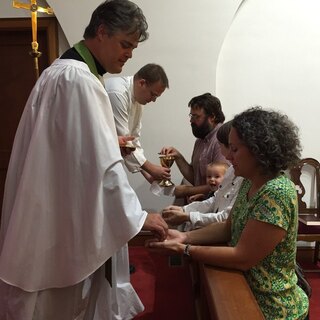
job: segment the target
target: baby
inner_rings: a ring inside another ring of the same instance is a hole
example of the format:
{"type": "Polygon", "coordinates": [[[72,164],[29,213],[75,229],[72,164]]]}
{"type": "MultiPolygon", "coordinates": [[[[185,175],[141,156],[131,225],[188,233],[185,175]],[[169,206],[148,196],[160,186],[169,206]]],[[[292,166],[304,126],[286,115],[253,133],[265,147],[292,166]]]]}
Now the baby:
{"type": "Polygon", "coordinates": [[[227,163],[220,161],[216,161],[209,163],[207,166],[207,170],[206,174],[207,176],[206,180],[208,185],[210,186],[210,190],[211,190],[207,195],[203,194],[196,194],[189,197],[188,198],[188,203],[190,203],[194,201],[201,201],[209,198],[214,195],[215,191],[217,190],[219,185],[220,185],[224,178],[224,176],[229,166],[227,163]]]}

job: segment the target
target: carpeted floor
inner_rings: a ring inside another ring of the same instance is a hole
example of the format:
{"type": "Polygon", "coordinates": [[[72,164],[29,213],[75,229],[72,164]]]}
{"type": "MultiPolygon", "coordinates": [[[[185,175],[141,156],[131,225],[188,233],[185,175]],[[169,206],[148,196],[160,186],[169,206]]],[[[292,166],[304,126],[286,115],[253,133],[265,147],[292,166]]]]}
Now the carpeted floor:
{"type": "Polygon", "coordinates": [[[174,320],[178,319],[191,320],[196,320],[196,315],[194,305],[191,280],[190,276],[189,267],[180,258],[174,256],[170,257],[157,254],[151,253],[146,249],[142,247],[129,247],[130,262],[135,268],[135,272],[131,274],[131,281],[133,286],[137,292],[145,307],[145,311],[136,317],[135,320],[174,320]]]}

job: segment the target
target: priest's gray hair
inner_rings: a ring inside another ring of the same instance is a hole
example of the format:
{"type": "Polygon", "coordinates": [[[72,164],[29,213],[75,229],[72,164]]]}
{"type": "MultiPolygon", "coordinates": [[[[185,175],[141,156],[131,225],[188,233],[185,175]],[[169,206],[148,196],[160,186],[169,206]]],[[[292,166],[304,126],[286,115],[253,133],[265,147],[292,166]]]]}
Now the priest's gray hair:
{"type": "Polygon", "coordinates": [[[109,36],[111,36],[118,32],[123,32],[130,34],[138,33],[140,35],[139,42],[147,40],[148,36],[148,31],[147,33],[148,26],[146,19],[141,9],[134,3],[128,0],[107,0],[97,7],[92,14],[90,22],[86,28],[83,36],[85,39],[94,38],[100,25],[104,25],[109,36]]]}

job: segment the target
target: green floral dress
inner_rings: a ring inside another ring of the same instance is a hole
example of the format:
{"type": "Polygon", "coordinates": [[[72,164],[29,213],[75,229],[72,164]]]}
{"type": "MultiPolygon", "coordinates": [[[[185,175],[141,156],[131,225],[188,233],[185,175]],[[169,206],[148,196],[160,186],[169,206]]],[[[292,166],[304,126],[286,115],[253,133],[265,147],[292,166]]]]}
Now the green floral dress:
{"type": "Polygon", "coordinates": [[[266,319],[274,320],[279,319],[305,319],[308,312],[308,298],[304,292],[297,284],[297,278],[295,272],[296,253],[297,219],[297,196],[295,188],[292,182],[285,175],[281,175],[276,178],[267,182],[249,201],[247,195],[251,185],[250,181],[244,180],[239,192],[232,214],[232,234],[231,245],[235,247],[248,220],[253,219],[279,226],[287,231],[286,237],[278,244],[272,252],[255,266],[245,273],[248,282],[266,319]]]}

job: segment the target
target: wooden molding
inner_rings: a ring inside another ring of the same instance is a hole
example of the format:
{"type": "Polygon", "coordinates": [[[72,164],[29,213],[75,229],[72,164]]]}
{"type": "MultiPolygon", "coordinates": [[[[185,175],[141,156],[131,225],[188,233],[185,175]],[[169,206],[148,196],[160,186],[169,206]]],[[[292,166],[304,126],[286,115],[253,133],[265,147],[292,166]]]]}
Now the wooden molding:
{"type": "MultiPolygon", "coordinates": [[[[42,30],[46,30],[47,37],[48,43],[48,55],[50,64],[59,56],[58,39],[58,25],[56,17],[40,17],[37,21],[38,31],[42,30]]],[[[6,29],[9,30],[15,29],[18,30],[26,30],[26,29],[30,30],[30,45],[32,40],[31,19],[29,18],[4,18],[0,20],[0,30],[5,31],[6,29]]],[[[39,48],[40,53],[42,48],[39,48]]],[[[31,44],[30,47],[31,50],[31,44]]]]}

